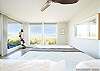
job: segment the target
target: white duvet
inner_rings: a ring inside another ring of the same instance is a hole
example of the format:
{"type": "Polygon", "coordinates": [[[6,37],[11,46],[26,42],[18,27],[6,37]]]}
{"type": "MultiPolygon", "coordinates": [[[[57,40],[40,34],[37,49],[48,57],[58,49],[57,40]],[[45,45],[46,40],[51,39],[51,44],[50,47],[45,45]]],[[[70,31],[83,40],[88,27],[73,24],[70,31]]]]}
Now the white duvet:
{"type": "Polygon", "coordinates": [[[2,59],[4,60],[0,60],[0,71],[66,71],[65,62],[64,60],[58,62],[54,62],[49,60],[13,60],[5,59],[7,60],[2,59]]]}
{"type": "Polygon", "coordinates": [[[92,60],[95,59],[83,53],[79,52],[37,52],[31,51],[29,52],[24,55],[18,60],[12,60],[6,59],[8,60],[2,60],[1,58],[0,63],[0,71],[75,71],[76,67],[76,66],[79,62],[88,60],[92,60]]]}
{"type": "Polygon", "coordinates": [[[22,59],[31,60],[35,59],[42,60],[40,59],[45,60],[50,60],[56,62],[57,62],[56,67],[55,65],[51,67],[54,69],[51,71],[55,71],[58,70],[58,71],[76,71],[76,65],[80,62],[82,61],[93,60],[94,58],[81,52],[42,52],[30,51],[28,52],[19,59],[22,59]],[[61,67],[63,68],[62,69],[63,70],[60,70],[61,68],[61,67]],[[64,66],[66,66],[65,67],[63,67],[61,66],[64,66]],[[66,67],[66,70],[65,69],[65,68],[66,67]],[[65,61],[62,61],[63,60],[65,61]]]}

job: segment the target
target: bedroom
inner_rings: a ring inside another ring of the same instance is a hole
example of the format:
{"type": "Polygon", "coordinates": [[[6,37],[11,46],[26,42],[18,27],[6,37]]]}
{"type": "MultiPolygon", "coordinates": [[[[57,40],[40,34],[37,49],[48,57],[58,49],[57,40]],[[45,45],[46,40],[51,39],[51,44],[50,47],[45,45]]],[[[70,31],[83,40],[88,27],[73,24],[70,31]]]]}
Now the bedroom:
{"type": "MultiPolygon", "coordinates": [[[[80,51],[85,52],[81,54],[84,56],[84,54],[88,55],[93,58],[97,58],[96,59],[100,58],[100,41],[96,39],[78,38],[75,35],[75,24],[79,23],[84,20],[90,17],[96,15],[94,14],[100,13],[100,1],[98,0],[86,0],[88,1],[82,0],[78,0],[80,1],[75,4],[69,5],[64,5],[56,3],[52,3],[50,7],[49,7],[43,12],[40,11],[40,9],[42,6],[46,1],[47,0],[24,0],[26,1],[20,0],[21,1],[17,0],[0,0],[0,55],[3,56],[15,50],[19,47],[17,45],[16,48],[15,48],[9,51],[7,48],[7,41],[10,41],[8,40],[7,40],[9,36],[7,35],[11,33],[8,28],[13,31],[17,31],[13,34],[19,33],[21,28],[23,27],[24,30],[23,35],[24,33],[25,46],[26,44],[29,48],[30,46],[30,39],[31,33],[30,35],[31,29],[30,24],[35,23],[33,26],[31,26],[36,28],[32,30],[38,30],[40,31],[32,31],[34,34],[35,32],[35,36],[40,36],[42,40],[41,45],[42,43],[42,46],[36,44],[32,46],[32,47],[37,46],[40,48],[48,48],[46,47],[53,48],[60,48],[60,50],[56,50],[61,52],[61,48],[66,48],[66,47],[70,48],[74,48],[73,47],[79,50],[80,51]],[[49,43],[49,44],[53,44],[55,45],[48,45],[48,43],[44,43],[46,42],[46,38],[44,37],[48,37],[49,34],[45,32],[49,32],[46,30],[45,30],[46,29],[47,29],[51,31],[50,38],[53,38],[54,43],[49,43]],[[10,25],[6,23],[15,23],[16,21],[17,25],[17,26],[15,25],[14,27],[7,27],[10,25]],[[7,20],[7,15],[10,19],[11,17],[11,20],[7,20]],[[37,23],[41,25],[38,25],[38,29],[36,26],[34,26],[36,24],[37,26],[37,23]],[[18,29],[14,29],[15,26],[17,27],[18,27],[18,29]],[[50,24],[49,26],[49,28],[47,24],[50,24]],[[46,25],[44,24],[47,23],[46,25]],[[54,29],[49,29],[52,28],[54,29]],[[53,23],[51,24],[49,23],[53,23]],[[55,33],[54,31],[55,29],[55,33]],[[56,43],[56,45],[54,44],[56,43]],[[66,46],[67,45],[69,46],[66,46]]],[[[44,56],[45,58],[45,53],[36,53],[36,55],[42,54],[44,54],[39,57],[42,59],[41,56],[44,56]]],[[[66,53],[65,54],[56,52],[58,56],[58,60],[60,55],[65,55],[66,53]]],[[[55,57],[51,55],[53,54],[49,52],[48,55],[48,56],[55,57]]],[[[73,54],[70,54],[73,58],[75,57],[73,57],[74,51],[73,54]]],[[[81,53],[80,52],[76,52],[76,54],[78,55],[77,53],[81,53]]],[[[36,41],[32,43],[37,43],[36,41]]],[[[63,58],[65,56],[62,56],[62,60],[63,58]]],[[[29,54],[28,56],[31,57],[29,54]]],[[[24,56],[20,57],[23,58],[24,56]]],[[[36,39],[38,37],[34,38],[36,39]]],[[[39,43],[41,41],[40,39],[39,43]]],[[[31,53],[32,52],[28,53],[31,54],[31,53]]],[[[62,50],[63,51],[66,49],[62,50]]],[[[54,54],[56,57],[55,53],[54,54]]],[[[14,36],[16,36],[15,34],[14,36]]],[[[40,50],[39,48],[38,50],[40,50]]],[[[50,50],[52,51],[52,49],[50,50]]],[[[26,55],[27,56],[27,52],[26,55]]],[[[39,58],[38,56],[37,58],[39,58]]],[[[54,49],[53,50],[54,52],[54,49]]]]}

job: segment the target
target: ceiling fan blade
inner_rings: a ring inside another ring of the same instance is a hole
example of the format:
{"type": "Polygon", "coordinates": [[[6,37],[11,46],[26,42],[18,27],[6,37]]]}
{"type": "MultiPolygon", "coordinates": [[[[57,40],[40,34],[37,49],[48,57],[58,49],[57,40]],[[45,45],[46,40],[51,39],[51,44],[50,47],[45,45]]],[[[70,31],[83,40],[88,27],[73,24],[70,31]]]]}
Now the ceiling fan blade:
{"type": "Polygon", "coordinates": [[[47,1],[42,7],[41,10],[42,12],[46,9],[51,5],[51,1],[47,1]]]}
{"type": "Polygon", "coordinates": [[[53,2],[63,4],[73,4],[78,2],[80,0],[52,0],[53,2]]]}

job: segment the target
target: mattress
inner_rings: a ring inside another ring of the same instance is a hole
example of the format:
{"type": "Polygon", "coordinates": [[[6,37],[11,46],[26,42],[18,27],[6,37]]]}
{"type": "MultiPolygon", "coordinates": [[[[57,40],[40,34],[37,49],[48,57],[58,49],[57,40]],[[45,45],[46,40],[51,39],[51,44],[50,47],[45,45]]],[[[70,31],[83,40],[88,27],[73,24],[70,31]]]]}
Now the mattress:
{"type": "MultiPolygon", "coordinates": [[[[82,61],[91,60],[95,59],[94,58],[81,52],[38,52],[34,51],[30,51],[28,52],[19,59],[30,60],[35,60],[33,59],[42,60],[40,59],[45,60],[50,60],[56,62],[58,62],[64,60],[65,61],[66,69],[65,71],[75,71],[75,68],[78,63],[82,61]]],[[[56,65],[56,70],[58,68],[56,65]]],[[[59,63],[58,66],[60,65],[59,63]]]]}

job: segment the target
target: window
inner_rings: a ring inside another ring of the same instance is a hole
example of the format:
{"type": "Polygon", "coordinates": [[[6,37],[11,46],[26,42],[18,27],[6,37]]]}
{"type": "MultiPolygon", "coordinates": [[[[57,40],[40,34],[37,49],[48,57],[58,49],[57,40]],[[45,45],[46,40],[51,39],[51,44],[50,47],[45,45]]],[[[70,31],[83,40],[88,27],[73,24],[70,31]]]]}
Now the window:
{"type": "Polygon", "coordinates": [[[75,35],[80,38],[87,38],[94,39],[98,38],[97,34],[98,32],[97,31],[98,27],[96,21],[96,19],[94,17],[93,19],[87,20],[84,22],[80,24],[77,24],[76,27],[75,35]]]}
{"type": "Polygon", "coordinates": [[[56,43],[57,30],[56,24],[54,23],[46,23],[44,24],[44,28],[45,40],[45,45],[55,45],[56,43]]]}
{"type": "Polygon", "coordinates": [[[83,25],[77,25],[77,36],[80,37],[85,38],[89,37],[88,30],[89,32],[89,26],[85,24],[81,24],[83,25]]]}
{"type": "Polygon", "coordinates": [[[30,24],[30,44],[35,44],[42,45],[40,44],[49,45],[55,45],[56,43],[56,37],[57,33],[56,30],[57,28],[55,23],[45,23],[44,25],[41,23],[32,23],[34,24],[30,24]]]}
{"type": "Polygon", "coordinates": [[[97,28],[95,23],[92,23],[91,21],[90,28],[90,37],[93,38],[97,37],[96,33],[97,35],[96,31],[96,27],[97,28]]]}
{"type": "Polygon", "coordinates": [[[7,45],[8,50],[9,49],[17,46],[20,45],[19,32],[21,28],[21,24],[16,22],[17,21],[9,20],[7,26],[8,24],[7,29],[8,33],[7,38],[8,36],[7,41],[8,39],[7,45]]]}
{"type": "Polygon", "coordinates": [[[42,44],[42,24],[40,23],[33,23],[35,24],[30,24],[30,44],[42,44]]]}

